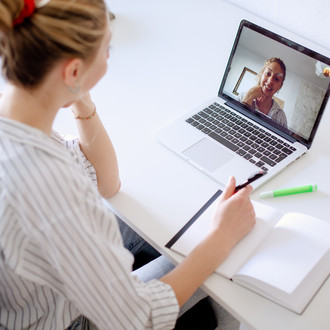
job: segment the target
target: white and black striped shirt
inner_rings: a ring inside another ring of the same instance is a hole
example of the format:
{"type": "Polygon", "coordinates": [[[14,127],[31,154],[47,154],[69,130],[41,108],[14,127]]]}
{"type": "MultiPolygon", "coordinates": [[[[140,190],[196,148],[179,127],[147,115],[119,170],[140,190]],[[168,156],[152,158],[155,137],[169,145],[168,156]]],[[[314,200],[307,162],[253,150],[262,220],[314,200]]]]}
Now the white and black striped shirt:
{"type": "Polygon", "coordinates": [[[71,153],[62,146],[60,136],[54,135],[50,138],[38,130],[20,123],[5,119],[0,119],[0,321],[0,329],[65,329],[79,314],[83,314],[101,329],[116,329],[173,328],[179,308],[175,295],[171,287],[162,282],[155,280],[144,284],[131,274],[133,257],[123,246],[116,220],[104,205],[95,186],[91,182],[90,175],[96,180],[95,171],[84,157],[78,156],[81,152],[77,143],[70,143],[71,153]]]}

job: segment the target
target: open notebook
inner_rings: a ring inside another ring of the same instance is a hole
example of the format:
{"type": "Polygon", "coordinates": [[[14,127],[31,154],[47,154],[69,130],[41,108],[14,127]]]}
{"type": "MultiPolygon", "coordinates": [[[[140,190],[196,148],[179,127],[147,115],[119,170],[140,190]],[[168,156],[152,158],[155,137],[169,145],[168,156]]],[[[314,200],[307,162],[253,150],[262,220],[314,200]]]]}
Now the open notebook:
{"type": "MultiPolygon", "coordinates": [[[[221,275],[268,298],[297,313],[301,313],[330,274],[330,224],[326,222],[304,214],[292,213],[283,214],[276,209],[253,201],[257,219],[256,224],[252,231],[236,245],[228,256],[216,271],[221,275]]],[[[188,255],[192,250],[205,236],[208,230],[217,199],[212,198],[165,246],[184,256],[188,255]]]]}

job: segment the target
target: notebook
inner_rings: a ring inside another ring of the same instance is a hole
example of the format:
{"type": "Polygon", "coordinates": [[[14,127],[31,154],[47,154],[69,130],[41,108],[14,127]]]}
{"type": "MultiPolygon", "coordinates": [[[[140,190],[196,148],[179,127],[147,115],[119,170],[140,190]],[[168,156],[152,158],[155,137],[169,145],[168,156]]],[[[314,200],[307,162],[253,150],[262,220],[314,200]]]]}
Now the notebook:
{"type": "Polygon", "coordinates": [[[305,153],[311,146],[329,97],[330,87],[330,78],[327,70],[330,66],[330,58],[298,44],[251,22],[243,19],[239,26],[217,96],[194,109],[159,130],[155,135],[158,141],[185,160],[218,182],[221,186],[225,186],[229,176],[234,176],[238,182],[243,182],[256,171],[265,170],[267,174],[252,184],[255,188],[271,178],[305,153]],[[268,63],[264,69],[265,62],[270,59],[273,66],[268,63]],[[280,62],[284,63],[285,67],[281,66],[280,62]]]}

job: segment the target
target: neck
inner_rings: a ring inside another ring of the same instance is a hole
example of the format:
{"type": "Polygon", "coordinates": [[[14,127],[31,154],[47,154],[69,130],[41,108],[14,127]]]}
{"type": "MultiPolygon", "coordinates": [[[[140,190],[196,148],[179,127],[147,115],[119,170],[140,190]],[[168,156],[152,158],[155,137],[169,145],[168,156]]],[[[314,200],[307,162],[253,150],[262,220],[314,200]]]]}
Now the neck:
{"type": "Polygon", "coordinates": [[[29,90],[9,84],[0,100],[0,116],[20,122],[43,131],[45,134],[50,135],[53,123],[58,110],[57,106],[52,103],[52,99],[43,93],[42,88],[34,90],[29,90]]]}
{"type": "Polygon", "coordinates": [[[273,101],[272,97],[268,98],[264,98],[261,100],[257,99],[256,101],[259,111],[264,112],[262,113],[268,114],[272,106],[273,101]]]}

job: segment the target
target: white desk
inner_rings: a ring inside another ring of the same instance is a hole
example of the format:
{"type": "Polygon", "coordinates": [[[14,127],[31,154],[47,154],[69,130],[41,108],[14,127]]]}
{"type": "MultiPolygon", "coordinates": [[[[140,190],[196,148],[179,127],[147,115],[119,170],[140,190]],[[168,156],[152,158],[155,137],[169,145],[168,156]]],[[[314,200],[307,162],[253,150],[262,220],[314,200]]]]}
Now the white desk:
{"type": "MultiPolygon", "coordinates": [[[[203,0],[197,1],[179,0],[128,0],[124,1],[112,0],[110,9],[118,16],[112,24],[113,36],[108,74],[92,93],[99,113],[116,147],[121,171],[122,187],[120,192],[109,201],[117,212],[153,245],[177,263],[181,257],[163,247],[177,231],[219,187],[216,183],[165,149],[154,140],[154,132],[161,126],[195,106],[216,95],[240,20],[244,17],[271,29],[271,24],[254,17],[220,0],[203,0]]],[[[330,279],[325,283],[303,314],[299,316],[256,294],[214,274],[204,283],[204,289],[239,320],[256,329],[330,329],[330,279]]],[[[329,221],[330,199],[330,149],[321,150],[324,141],[330,141],[330,109],[328,105],[313,146],[307,154],[275,178],[253,193],[252,198],[257,200],[260,191],[308,183],[317,183],[320,191],[310,194],[270,199],[263,202],[284,211],[301,211],[329,221]]],[[[62,132],[73,132],[74,124],[70,111],[62,111],[55,122],[62,132]]],[[[292,36],[285,32],[286,37],[292,36]]]]}

